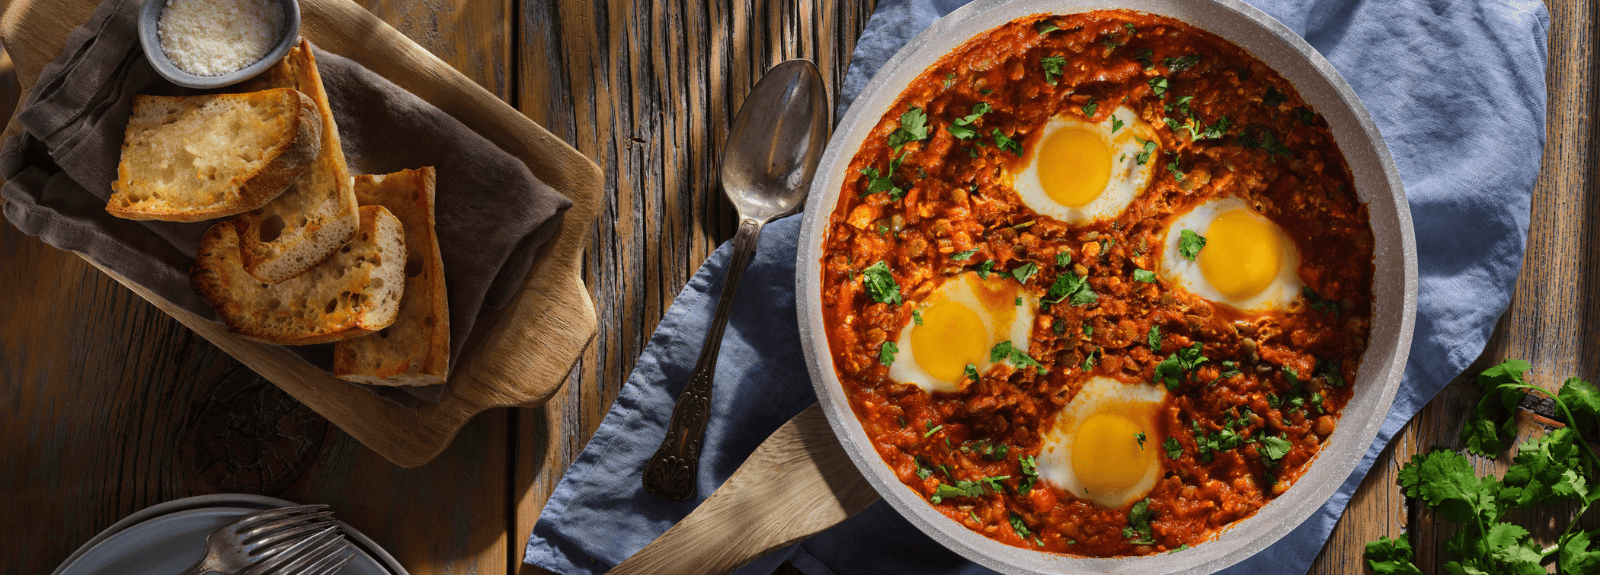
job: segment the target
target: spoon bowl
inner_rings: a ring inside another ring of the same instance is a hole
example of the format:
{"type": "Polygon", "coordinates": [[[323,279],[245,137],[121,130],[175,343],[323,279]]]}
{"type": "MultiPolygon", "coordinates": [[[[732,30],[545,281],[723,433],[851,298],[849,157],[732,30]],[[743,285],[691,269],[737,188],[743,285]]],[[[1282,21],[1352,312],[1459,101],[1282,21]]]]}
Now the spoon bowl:
{"type": "Polygon", "coordinates": [[[807,60],[790,60],[774,66],[758,83],[746,99],[733,123],[721,157],[721,182],[724,192],[742,217],[766,221],[793,212],[803,204],[816,168],[827,144],[829,117],[826,92],[818,69],[807,60]]]}
{"type": "Polygon", "coordinates": [[[819,72],[810,61],[793,60],[777,64],[762,77],[740,108],[722,152],[721,182],[724,192],[739,213],[740,221],[722,290],[697,363],[675,405],[663,442],[647,464],[642,478],[645,490],[665,500],[683,501],[695,496],[700,448],[710,414],[713,375],[721,340],[742,275],[754,253],[762,227],[774,218],[794,212],[804,203],[814,174],[827,144],[829,121],[826,90],[819,72]]]}

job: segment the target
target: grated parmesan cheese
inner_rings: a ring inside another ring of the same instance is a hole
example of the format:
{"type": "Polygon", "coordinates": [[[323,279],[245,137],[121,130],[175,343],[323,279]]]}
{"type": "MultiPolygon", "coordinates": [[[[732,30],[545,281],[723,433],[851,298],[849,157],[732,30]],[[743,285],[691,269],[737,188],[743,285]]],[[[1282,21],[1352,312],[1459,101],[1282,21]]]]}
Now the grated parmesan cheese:
{"type": "Polygon", "coordinates": [[[169,0],[157,25],[163,51],[177,67],[189,73],[204,76],[216,76],[242,69],[263,57],[280,39],[284,15],[276,2],[269,0],[169,0]]]}

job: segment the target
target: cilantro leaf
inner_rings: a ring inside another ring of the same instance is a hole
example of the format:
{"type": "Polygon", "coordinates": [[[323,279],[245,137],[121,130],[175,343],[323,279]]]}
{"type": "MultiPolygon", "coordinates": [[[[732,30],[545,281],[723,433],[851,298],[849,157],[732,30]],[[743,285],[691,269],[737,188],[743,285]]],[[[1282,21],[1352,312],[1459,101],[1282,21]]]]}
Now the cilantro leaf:
{"type": "Polygon", "coordinates": [[[920,308],[912,311],[912,317],[915,324],[919,326],[923,325],[923,319],[920,308]]]}
{"type": "Polygon", "coordinates": [[[1077,306],[1087,305],[1098,300],[1098,295],[1093,292],[1085,278],[1071,273],[1063,273],[1058,275],[1056,279],[1048,291],[1044,302],[1052,304],[1058,303],[1064,300],[1068,300],[1070,305],[1077,306]]]}
{"type": "Polygon", "coordinates": [[[1435,448],[1429,452],[1416,454],[1399,472],[1399,480],[1405,495],[1419,499],[1447,519],[1458,522],[1475,522],[1483,519],[1496,520],[1499,513],[1493,496],[1498,484],[1492,477],[1486,480],[1478,478],[1472,465],[1465,456],[1445,448],[1435,448]]]}
{"type": "Polygon", "coordinates": [[[1087,104],[1082,106],[1081,110],[1086,118],[1092,118],[1097,110],[1098,105],[1095,98],[1090,98],[1087,104]]]}
{"type": "Polygon", "coordinates": [[[943,88],[947,90],[953,86],[957,77],[955,73],[947,73],[943,82],[943,88]]]}
{"type": "Polygon", "coordinates": [[[1062,251],[1057,253],[1055,257],[1056,265],[1058,267],[1064,268],[1071,264],[1071,258],[1069,253],[1065,251],[1062,251]]]}
{"type": "Polygon", "coordinates": [[[1030,356],[1025,348],[1018,348],[1012,344],[1010,340],[1005,340],[992,347],[990,354],[990,362],[996,362],[1005,360],[1015,367],[1019,368],[1030,367],[1043,367],[1030,356]]]}
{"type": "Polygon", "coordinates": [[[1152,351],[1159,352],[1162,345],[1162,336],[1159,325],[1152,325],[1150,330],[1147,335],[1147,341],[1152,351]]]}
{"type": "Polygon", "coordinates": [[[884,342],[880,350],[879,361],[882,365],[888,366],[892,366],[895,360],[895,356],[898,351],[897,343],[893,342],[884,342]]]}
{"type": "Polygon", "coordinates": [[[1262,104],[1270,108],[1277,108],[1282,104],[1288,100],[1287,95],[1280,91],[1274,87],[1268,87],[1263,97],[1262,104]]]}
{"type": "Polygon", "coordinates": [[[1037,481],[1038,477],[1036,459],[1032,456],[1020,456],[1020,454],[1018,459],[1023,477],[1020,481],[1016,492],[1021,495],[1025,495],[1029,493],[1037,481]]]}
{"type": "Polygon", "coordinates": [[[925,111],[918,107],[912,107],[901,115],[899,127],[888,136],[888,144],[897,154],[904,144],[914,141],[921,141],[928,137],[927,117],[925,111]]]}
{"type": "Polygon", "coordinates": [[[1113,114],[1111,118],[1112,121],[1111,126],[1111,131],[1113,134],[1119,130],[1124,126],[1124,122],[1120,118],[1113,114]]]}
{"type": "Polygon", "coordinates": [[[973,384],[981,380],[974,364],[968,364],[964,370],[964,374],[973,384]]]}
{"type": "Polygon", "coordinates": [[[1134,52],[1134,58],[1147,70],[1153,67],[1153,53],[1151,49],[1147,48],[1140,48],[1134,52]]]}
{"type": "Polygon", "coordinates": [[[976,254],[979,250],[975,248],[951,254],[950,259],[956,261],[963,261],[967,260],[972,256],[976,254]]]}
{"type": "Polygon", "coordinates": [[[1408,540],[1407,534],[1403,533],[1397,538],[1392,539],[1385,537],[1367,544],[1365,548],[1364,558],[1367,564],[1376,575],[1423,575],[1422,571],[1413,563],[1413,550],[1408,540]]]}
{"type": "Polygon", "coordinates": [[[1155,543],[1150,523],[1154,517],[1155,513],[1149,509],[1149,499],[1145,498],[1133,505],[1128,514],[1129,527],[1123,529],[1123,536],[1128,539],[1130,544],[1141,545],[1150,545],[1155,543]]]}
{"type": "Polygon", "coordinates": [[[1136,268],[1133,272],[1133,280],[1146,283],[1156,283],[1157,277],[1155,273],[1147,270],[1136,268]]]}
{"type": "Polygon", "coordinates": [[[1021,516],[1012,511],[1009,516],[1009,522],[1018,536],[1025,539],[1033,534],[1026,525],[1021,516]]]}
{"type": "Polygon", "coordinates": [[[1146,434],[1142,432],[1136,432],[1134,435],[1139,447],[1142,451],[1145,442],[1147,438],[1146,434]]]}
{"type": "Polygon", "coordinates": [[[861,197],[885,191],[889,192],[890,200],[897,201],[903,197],[906,192],[894,184],[893,177],[905,159],[905,154],[899,157],[892,159],[887,171],[881,174],[873,167],[864,168],[859,172],[869,177],[869,184],[867,190],[861,194],[861,197]]]}
{"type": "Polygon", "coordinates": [[[1175,180],[1180,183],[1184,181],[1185,176],[1184,172],[1180,169],[1178,158],[1174,157],[1166,166],[1166,168],[1173,176],[1175,180]]]}
{"type": "Polygon", "coordinates": [[[979,264],[976,269],[976,272],[981,279],[987,279],[995,264],[994,260],[988,260],[979,264]]]}
{"type": "Polygon", "coordinates": [[[1134,139],[1140,143],[1142,147],[1141,152],[1135,156],[1137,165],[1143,165],[1147,163],[1157,147],[1155,140],[1144,140],[1134,135],[1134,139]]]}
{"type": "Polygon", "coordinates": [[[1149,79],[1147,83],[1151,90],[1153,95],[1159,98],[1163,97],[1168,88],[1168,81],[1166,77],[1155,77],[1149,79]]]}
{"type": "Polygon", "coordinates": [[[966,140],[978,135],[977,131],[970,126],[985,114],[993,111],[992,107],[987,103],[981,102],[974,105],[970,114],[964,117],[953,120],[952,125],[947,127],[947,131],[957,138],[962,140],[966,140]]]}
{"type": "Polygon", "coordinates": [[[1176,461],[1180,458],[1183,452],[1181,444],[1173,437],[1169,437],[1164,441],[1163,446],[1165,451],[1170,460],[1176,461]]]}
{"type": "Polygon", "coordinates": [[[940,504],[945,497],[981,497],[984,491],[983,483],[958,479],[954,484],[942,483],[936,486],[934,495],[928,499],[930,503],[936,505],[940,504]]]}
{"type": "Polygon", "coordinates": [[[1179,252],[1182,257],[1194,262],[1200,251],[1206,244],[1206,238],[1188,229],[1181,230],[1179,246],[1179,252]]]}
{"type": "Polygon", "coordinates": [[[895,281],[885,262],[880,261],[862,271],[863,282],[869,294],[875,302],[897,305],[902,304],[902,299],[899,286],[895,281]]]}
{"type": "Polygon", "coordinates": [[[1580,432],[1592,435],[1600,435],[1600,388],[1580,378],[1573,377],[1566,380],[1560,389],[1557,398],[1564,403],[1572,414],[1575,421],[1569,423],[1580,432]]]}
{"type": "Polygon", "coordinates": [[[1341,362],[1334,360],[1318,360],[1314,374],[1322,377],[1328,386],[1335,387],[1343,387],[1346,383],[1342,373],[1341,362]]]}
{"type": "Polygon", "coordinates": [[[1486,391],[1468,417],[1460,434],[1460,439],[1470,452],[1483,456],[1491,457],[1507,448],[1506,438],[1515,436],[1514,410],[1523,393],[1506,385],[1522,384],[1522,374],[1532,367],[1527,362],[1519,360],[1509,360],[1479,374],[1475,382],[1486,391]]]}
{"type": "Polygon", "coordinates": [[[1292,443],[1286,439],[1279,437],[1267,436],[1262,439],[1260,451],[1263,457],[1267,458],[1275,462],[1285,457],[1292,447],[1292,443]]]}
{"type": "Polygon", "coordinates": [[[1011,275],[1020,283],[1026,283],[1038,270],[1037,265],[1030,262],[1012,270],[1011,275]]]}
{"type": "Polygon", "coordinates": [[[1061,56],[1048,56],[1040,58],[1040,65],[1044,72],[1046,84],[1056,85],[1066,63],[1066,59],[1061,56]]]}
{"type": "Polygon", "coordinates": [[[1003,151],[1010,151],[1016,155],[1021,156],[1023,152],[1022,145],[1011,138],[1004,135],[997,129],[993,129],[991,135],[994,143],[997,148],[1003,151]]]}
{"type": "Polygon", "coordinates": [[[1170,57],[1164,58],[1163,63],[1168,67],[1171,72],[1179,72],[1191,68],[1199,62],[1199,56],[1193,54],[1175,58],[1170,57]]]}
{"type": "Polygon", "coordinates": [[[1171,391],[1176,391],[1184,380],[1188,372],[1193,370],[1208,359],[1202,355],[1202,342],[1197,342],[1186,348],[1181,348],[1156,365],[1154,383],[1162,383],[1171,391]]]}
{"type": "Polygon", "coordinates": [[[1041,35],[1060,29],[1055,23],[1049,20],[1042,20],[1035,25],[1037,32],[1041,35]]]}
{"type": "Polygon", "coordinates": [[[1575,530],[1563,543],[1559,557],[1559,565],[1564,573],[1595,573],[1600,572],[1600,549],[1590,551],[1591,540],[1600,536],[1600,530],[1587,531],[1575,530]]]}
{"type": "Polygon", "coordinates": [[[1196,137],[1191,138],[1196,140],[1221,139],[1232,126],[1232,122],[1225,116],[1221,116],[1218,121],[1207,127],[1196,137]]]}
{"type": "Polygon", "coordinates": [[[1338,303],[1325,299],[1314,290],[1308,286],[1302,286],[1302,294],[1309,303],[1311,308],[1320,312],[1337,314],[1338,310],[1338,303]]]}

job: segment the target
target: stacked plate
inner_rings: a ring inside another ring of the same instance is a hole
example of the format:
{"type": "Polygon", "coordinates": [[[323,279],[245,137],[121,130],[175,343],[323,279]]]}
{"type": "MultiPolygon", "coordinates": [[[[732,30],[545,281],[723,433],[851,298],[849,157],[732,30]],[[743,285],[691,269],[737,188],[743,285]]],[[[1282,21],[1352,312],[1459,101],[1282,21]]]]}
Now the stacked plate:
{"type": "MultiPolygon", "coordinates": [[[[206,537],[215,530],[236,521],[245,515],[266,509],[294,505],[290,502],[269,497],[239,494],[219,494],[185,498],[156,505],[132,514],[94,537],[73,553],[52,575],[169,575],[182,572],[203,557],[206,537]]],[[[409,575],[402,566],[367,537],[341,522],[340,526],[355,548],[355,555],[340,575],[409,575]]]]}

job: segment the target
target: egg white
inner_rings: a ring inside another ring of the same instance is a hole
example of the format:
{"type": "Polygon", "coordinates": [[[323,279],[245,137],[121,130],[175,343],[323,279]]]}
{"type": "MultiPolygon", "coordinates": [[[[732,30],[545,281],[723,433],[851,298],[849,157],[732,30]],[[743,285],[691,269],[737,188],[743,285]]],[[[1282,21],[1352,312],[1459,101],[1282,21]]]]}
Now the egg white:
{"type": "Polygon", "coordinates": [[[1105,120],[1098,123],[1087,122],[1070,112],[1064,112],[1051,118],[1036,135],[1028,140],[1025,158],[1026,165],[1014,178],[1012,185],[1024,205],[1041,215],[1075,225],[1083,225],[1100,219],[1116,217],[1139,195],[1148,187],[1153,175],[1159,147],[1142,164],[1137,161],[1144,147],[1140,140],[1157,142],[1154,130],[1129,108],[1119,106],[1105,120]],[[1080,207],[1067,206],[1057,202],[1044,189],[1039,170],[1042,143],[1057,131],[1069,127],[1083,128],[1098,134],[1111,153],[1112,169],[1106,186],[1095,199],[1080,207]],[[1123,124],[1113,133],[1113,118],[1123,124]]]}
{"type": "Polygon", "coordinates": [[[1234,210],[1247,210],[1256,218],[1271,222],[1250,208],[1244,200],[1234,197],[1210,199],[1174,219],[1167,229],[1160,266],[1162,275],[1168,280],[1199,296],[1216,303],[1222,303],[1243,311],[1290,310],[1299,303],[1303,284],[1298,275],[1299,254],[1292,240],[1274,222],[1273,227],[1280,235],[1283,252],[1280,269],[1269,285],[1256,295],[1243,299],[1229,297],[1210,284],[1201,270],[1198,257],[1192,261],[1182,257],[1179,251],[1182,230],[1187,229],[1203,236],[1219,215],[1234,210]]]}
{"type": "Polygon", "coordinates": [[[1154,428],[1154,412],[1167,397],[1167,392],[1163,387],[1145,382],[1123,383],[1106,377],[1096,376],[1088,379],[1080,390],[1057,416],[1053,426],[1043,432],[1040,452],[1036,459],[1038,472],[1041,478],[1074,495],[1106,508],[1119,508],[1132,503],[1148,494],[1163,474],[1162,461],[1165,457],[1162,445],[1164,439],[1154,428]],[[1151,427],[1142,448],[1149,455],[1145,472],[1135,483],[1119,490],[1091,493],[1084,487],[1072,462],[1075,437],[1080,424],[1096,413],[1115,409],[1119,405],[1147,409],[1152,415],[1151,421],[1145,423],[1151,427]]]}
{"type": "MultiPolygon", "coordinates": [[[[1038,311],[1039,299],[1008,275],[993,272],[987,280],[979,278],[975,272],[968,272],[949,278],[916,305],[923,310],[941,299],[967,308],[977,314],[983,323],[986,345],[976,366],[979,373],[985,373],[995,362],[989,361],[989,353],[995,345],[1008,340],[1016,347],[1026,350],[1030,343],[1032,326],[1038,311]],[[980,289],[1005,292],[1000,302],[992,302],[988,307],[977,293],[980,289]],[[1022,299],[1021,305],[1014,304],[1017,297],[1022,299]]],[[[898,334],[896,358],[888,373],[889,378],[897,382],[917,385],[927,393],[960,391],[964,378],[948,381],[930,375],[917,361],[918,351],[912,343],[911,333],[917,326],[915,321],[908,321],[898,334]]]]}

